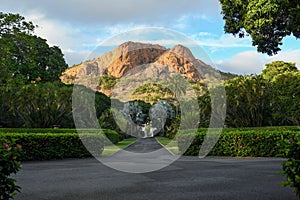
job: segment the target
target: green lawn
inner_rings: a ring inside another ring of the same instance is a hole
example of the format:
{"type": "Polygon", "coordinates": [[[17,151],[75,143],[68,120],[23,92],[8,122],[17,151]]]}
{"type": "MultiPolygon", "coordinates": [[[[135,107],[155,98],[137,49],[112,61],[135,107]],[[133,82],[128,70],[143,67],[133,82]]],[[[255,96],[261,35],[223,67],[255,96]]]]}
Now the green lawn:
{"type": "Polygon", "coordinates": [[[105,146],[103,152],[102,151],[102,156],[109,156],[118,151],[122,149],[123,149],[129,145],[133,143],[138,139],[136,138],[128,138],[130,139],[126,139],[117,143],[117,144],[109,146],[105,146]]]}
{"type": "Polygon", "coordinates": [[[180,155],[180,153],[178,147],[177,141],[168,139],[169,138],[163,137],[155,137],[156,140],[161,144],[168,150],[174,154],[176,155],[180,155]]]}

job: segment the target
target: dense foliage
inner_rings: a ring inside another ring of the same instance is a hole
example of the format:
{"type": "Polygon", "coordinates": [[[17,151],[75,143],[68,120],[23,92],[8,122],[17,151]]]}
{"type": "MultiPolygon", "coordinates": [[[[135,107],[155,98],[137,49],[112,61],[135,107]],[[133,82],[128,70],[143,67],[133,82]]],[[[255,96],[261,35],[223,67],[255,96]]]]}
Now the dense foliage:
{"type": "Polygon", "coordinates": [[[13,198],[16,194],[16,193],[20,191],[20,187],[15,184],[15,180],[14,179],[9,177],[11,174],[15,174],[20,168],[20,154],[21,146],[16,144],[14,140],[1,138],[0,136],[0,190],[0,199],[3,200],[7,200],[13,198]]]}
{"type": "MultiPolygon", "coordinates": [[[[300,125],[300,73],[296,68],[294,63],[287,63],[280,61],[267,64],[267,66],[260,75],[251,75],[239,76],[224,82],[227,99],[227,108],[225,124],[229,127],[250,127],[273,126],[277,126],[300,125]]],[[[210,119],[211,105],[210,92],[214,91],[207,92],[198,98],[200,110],[200,127],[208,127],[210,119]]]]}
{"type": "MultiPolygon", "coordinates": [[[[0,81],[0,127],[26,127],[31,128],[74,127],[72,112],[72,99],[73,87],[62,84],[59,79],[60,75],[67,67],[61,51],[57,46],[49,47],[46,40],[34,35],[33,34],[35,27],[32,22],[28,22],[21,16],[17,14],[7,14],[0,12],[0,70],[1,74],[0,81]]],[[[96,117],[100,116],[102,112],[108,108],[110,104],[109,98],[100,93],[96,92],[95,97],[96,113],[96,117]]],[[[85,94],[95,93],[86,87],[79,87],[80,91],[85,94]]],[[[84,95],[77,98],[85,99],[84,95]]]]}
{"type": "Polygon", "coordinates": [[[68,67],[63,57],[61,50],[56,46],[51,47],[47,44],[46,40],[32,34],[35,27],[31,22],[26,22],[24,18],[17,14],[6,14],[0,12],[0,65],[1,75],[0,84],[5,84],[8,80],[18,78],[28,81],[58,81],[61,74],[68,67]]]}
{"type": "Polygon", "coordinates": [[[161,84],[147,83],[149,84],[145,84],[137,88],[134,92],[132,96],[132,99],[138,99],[147,102],[153,103],[158,101],[161,99],[171,98],[173,94],[171,90],[167,87],[161,84]]]}
{"type": "MultiPolygon", "coordinates": [[[[0,87],[0,112],[3,113],[0,117],[0,125],[3,127],[16,127],[39,128],[51,128],[54,126],[69,128],[74,127],[72,111],[72,95],[73,89],[72,85],[67,86],[63,84],[46,82],[46,83],[38,82],[40,83],[31,83],[20,85],[16,83],[5,85],[7,86],[0,87]]],[[[100,92],[96,92],[95,96],[96,114],[98,118],[103,111],[110,106],[110,99],[100,92]]],[[[89,92],[95,92],[82,86],[82,90],[89,92]]],[[[82,96],[78,98],[85,98],[82,96]]]]}
{"type": "MultiPolygon", "coordinates": [[[[0,129],[0,137],[10,141],[11,140],[15,141],[17,144],[22,146],[22,150],[21,155],[17,157],[19,161],[20,160],[47,160],[52,159],[73,158],[90,157],[92,153],[95,157],[95,153],[100,156],[105,144],[104,143],[104,138],[102,134],[96,130],[86,130],[82,133],[78,134],[75,129],[66,129],[63,131],[61,133],[54,129],[47,129],[46,128],[47,132],[39,133],[37,128],[35,133],[27,133],[26,129],[21,130],[15,129],[0,129]],[[82,141],[84,141],[84,143],[89,145],[89,152],[83,144],[82,141]],[[90,153],[91,149],[95,149],[95,152],[91,152],[90,153]]],[[[118,132],[111,130],[102,130],[105,135],[112,143],[116,144],[118,141],[118,132]]],[[[14,152],[10,152],[10,156],[16,153],[14,152]]],[[[15,161],[11,159],[8,163],[15,161]]],[[[1,150],[5,147],[0,146],[1,150]]]]}
{"type": "MultiPolygon", "coordinates": [[[[20,133],[27,134],[52,134],[80,134],[82,133],[94,131],[98,132],[100,130],[96,129],[74,129],[52,128],[1,128],[0,130],[0,134],[22,134],[20,133]]],[[[109,129],[102,128],[101,130],[104,135],[114,144],[116,144],[118,141],[118,134],[116,131],[109,129]]]]}
{"type": "Polygon", "coordinates": [[[281,150],[282,154],[281,155],[285,157],[288,157],[288,161],[284,162],[283,165],[282,173],[286,175],[287,179],[286,181],[282,183],[284,186],[288,186],[288,185],[295,189],[295,191],[298,197],[300,197],[300,134],[297,135],[288,139],[283,140],[282,142],[278,144],[278,146],[281,150]]]}
{"type": "Polygon", "coordinates": [[[114,131],[116,130],[111,130],[107,129],[106,130],[102,130],[107,138],[108,138],[111,143],[116,144],[119,142],[119,136],[118,132],[114,131]]]}
{"type": "Polygon", "coordinates": [[[112,90],[115,85],[118,81],[119,80],[111,75],[104,75],[100,77],[99,82],[99,90],[112,90]]]}
{"type": "Polygon", "coordinates": [[[279,46],[282,45],[282,41],[284,37],[293,35],[297,38],[300,38],[300,2],[297,0],[278,0],[274,1],[270,0],[219,0],[221,4],[222,8],[223,19],[225,20],[225,32],[237,35],[242,38],[246,35],[250,35],[252,38],[252,42],[253,46],[257,46],[257,50],[260,52],[266,53],[270,55],[275,54],[280,50],[279,46]]]}
{"type": "MultiPolygon", "coordinates": [[[[279,130],[274,129],[262,128],[258,129],[230,129],[228,130],[224,129],[218,141],[212,150],[209,155],[216,156],[240,156],[263,157],[273,157],[277,156],[281,151],[277,144],[286,139],[291,138],[299,134],[299,130],[295,130],[287,128],[279,130]]],[[[203,129],[199,129],[192,143],[188,149],[184,153],[184,155],[190,155],[195,156],[199,155],[199,151],[204,140],[207,130],[203,129]]],[[[186,131],[178,134],[177,138],[179,146],[179,150],[184,148],[185,141],[188,141],[192,135],[188,132],[190,131],[186,131]]]]}

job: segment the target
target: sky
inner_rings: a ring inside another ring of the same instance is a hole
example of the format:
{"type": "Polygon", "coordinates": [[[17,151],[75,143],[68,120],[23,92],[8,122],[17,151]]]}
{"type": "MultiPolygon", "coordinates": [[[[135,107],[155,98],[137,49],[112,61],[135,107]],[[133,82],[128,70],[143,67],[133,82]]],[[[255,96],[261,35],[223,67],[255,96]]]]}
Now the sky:
{"type": "MultiPolygon", "coordinates": [[[[181,34],[198,44],[209,57],[213,66],[223,71],[239,74],[260,74],[266,63],[278,60],[282,60],[288,62],[295,62],[300,70],[300,41],[292,37],[285,38],[280,52],[274,56],[269,56],[265,54],[257,53],[256,48],[252,46],[251,38],[236,38],[230,34],[225,34],[223,28],[225,23],[222,18],[221,11],[221,7],[218,0],[191,0],[187,1],[179,0],[71,0],[66,1],[58,0],[47,1],[43,0],[1,0],[0,11],[7,13],[18,13],[39,27],[34,31],[38,36],[47,39],[48,44],[52,46],[55,45],[60,47],[64,53],[66,61],[70,66],[83,62],[93,53],[95,48],[109,40],[120,35],[124,35],[135,30],[142,30],[153,27],[176,32],[181,34]]],[[[105,51],[109,51],[116,47],[117,44],[104,46],[105,51]]]]}

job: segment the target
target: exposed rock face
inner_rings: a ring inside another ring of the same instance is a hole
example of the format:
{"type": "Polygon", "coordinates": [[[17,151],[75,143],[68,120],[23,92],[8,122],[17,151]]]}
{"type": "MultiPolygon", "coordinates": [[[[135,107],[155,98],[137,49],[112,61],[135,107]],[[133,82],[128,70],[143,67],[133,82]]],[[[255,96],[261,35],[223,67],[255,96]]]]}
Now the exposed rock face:
{"type": "Polygon", "coordinates": [[[107,74],[109,74],[117,78],[118,78],[122,77],[125,73],[139,65],[152,63],[153,62],[162,54],[167,50],[163,47],[158,45],[146,44],[140,43],[126,42],[118,47],[116,50],[118,52],[115,54],[115,58],[112,61],[107,67],[107,74]]]}
{"type": "Polygon", "coordinates": [[[187,78],[196,81],[203,79],[203,77],[200,70],[199,69],[201,68],[200,63],[195,59],[193,55],[189,49],[181,45],[176,45],[175,47],[161,55],[155,63],[168,66],[173,69],[178,73],[182,74],[183,75],[187,78]],[[197,70],[197,66],[199,67],[197,70]]]}
{"type": "Polygon", "coordinates": [[[63,82],[70,83],[76,79],[76,75],[82,77],[88,76],[92,76],[111,75],[117,78],[122,77],[125,73],[133,68],[142,64],[146,64],[154,62],[157,58],[167,50],[166,48],[159,45],[148,44],[132,42],[127,42],[122,44],[114,50],[103,55],[102,56],[91,61],[85,62],[77,66],[68,69],[62,74],[61,79],[63,82]]]}
{"type": "MultiPolygon", "coordinates": [[[[195,59],[193,55],[189,49],[181,45],[176,45],[171,49],[167,49],[159,45],[148,44],[133,42],[127,42],[122,44],[114,50],[103,55],[102,56],[91,61],[85,62],[77,66],[68,69],[62,74],[61,78],[64,83],[73,83],[77,77],[97,77],[103,75],[111,75],[117,78],[123,77],[125,74],[138,66],[151,63],[164,66],[171,72],[175,72],[180,73],[187,78],[196,81],[198,81],[204,78],[201,68],[206,68],[209,66],[199,60],[195,59]]],[[[158,76],[150,70],[149,70],[149,76],[158,76]]]]}

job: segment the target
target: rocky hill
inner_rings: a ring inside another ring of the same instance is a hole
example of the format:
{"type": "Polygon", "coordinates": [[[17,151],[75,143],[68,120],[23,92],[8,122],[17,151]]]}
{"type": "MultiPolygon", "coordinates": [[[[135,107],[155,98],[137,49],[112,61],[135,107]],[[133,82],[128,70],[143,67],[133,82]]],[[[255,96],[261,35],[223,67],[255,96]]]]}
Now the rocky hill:
{"type": "MultiPolygon", "coordinates": [[[[181,74],[190,81],[194,83],[203,83],[204,81],[210,73],[218,74],[219,71],[214,69],[200,60],[195,58],[189,49],[181,45],[177,45],[170,49],[164,47],[159,45],[140,43],[130,41],[122,44],[112,51],[105,54],[93,60],[85,62],[81,64],[68,69],[62,74],[61,79],[64,83],[72,84],[76,78],[80,77],[80,79],[85,78],[97,77],[101,83],[97,89],[105,94],[110,95],[112,86],[116,83],[117,80],[138,67],[143,66],[147,72],[147,76],[152,77],[160,76],[161,70],[168,71],[168,73],[179,73],[181,74]],[[150,65],[152,69],[148,69],[150,65]]],[[[229,76],[223,73],[223,79],[227,79],[229,76]]]]}

